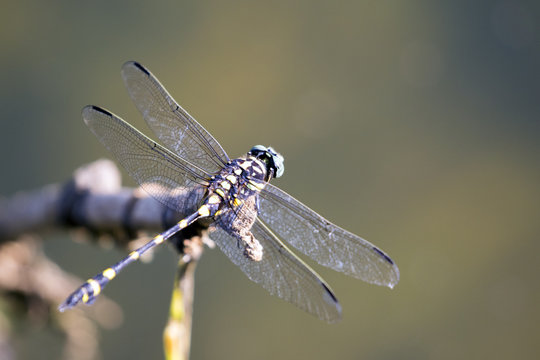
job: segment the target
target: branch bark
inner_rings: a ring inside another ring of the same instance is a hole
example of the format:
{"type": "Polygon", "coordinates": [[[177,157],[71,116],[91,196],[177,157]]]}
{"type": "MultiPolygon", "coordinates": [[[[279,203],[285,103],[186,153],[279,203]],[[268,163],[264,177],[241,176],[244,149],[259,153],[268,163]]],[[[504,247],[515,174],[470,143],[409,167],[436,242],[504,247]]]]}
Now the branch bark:
{"type": "MultiPolygon", "coordinates": [[[[0,198],[0,292],[25,304],[39,303],[47,318],[52,317],[66,335],[65,359],[90,359],[98,357],[96,330],[90,318],[105,327],[116,326],[121,320],[121,310],[116,304],[105,298],[86,310],[76,309],[61,315],[55,310],[66,295],[80,284],[81,280],[61,270],[40,251],[39,238],[27,235],[62,230],[72,230],[78,238],[93,241],[105,238],[116,245],[130,251],[142,245],[149,237],[141,238],[141,234],[155,233],[168,228],[196,208],[201,192],[179,191],[175,199],[186,205],[186,214],[175,213],[149,196],[139,188],[122,188],[120,173],[114,163],[108,160],[99,160],[76,170],[70,180],[64,184],[48,185],[36,190],[18,193],[9,198],[0,198]]],[[[164,332],[166,359],[187,359],[189,355],[194,279],[194,270],[203,249],[203,243],[210,243],[205,226],[196,223],[170,239],[180,255],[179,267],[172,296],[169,322],[164,332]]],[[[0,357],[9,359],[12,351],[9,345],[9,331],[0,327],[0,357]]],[[[34,305],[22,316],[29,320],[37,311],[34,305]]],[[[3,306],[0,310],[4,315],[6,310],[3,306]]]]}

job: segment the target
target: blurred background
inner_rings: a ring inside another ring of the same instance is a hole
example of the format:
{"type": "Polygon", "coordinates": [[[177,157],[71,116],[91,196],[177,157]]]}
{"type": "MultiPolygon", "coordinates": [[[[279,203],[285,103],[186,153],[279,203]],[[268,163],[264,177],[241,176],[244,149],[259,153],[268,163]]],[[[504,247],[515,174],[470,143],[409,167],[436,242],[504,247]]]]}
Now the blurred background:
{"type": "MultiPolygon", "coordinates": [[[[249,280],[218,250],[206,252],[197,270],[191,359],[453,359],[457,358],[532,359],[539,356],[540,151],[540,1],[293,1],[274,2],[250,1],[3,1],[0,17],[0,150],[2,161],[1,191],[4,196],[68,179],[75,167],[109,155],[83,123],[79,112],[85,104],[107,107],[149,135],[145,124],[128,97],[120,77],[120,67],[126,60],[137,60],[150,69],[182,105],[217,138],[232,157],[243,154],[254,144],[272,145],[286,157],[286,173],[276,184],[332,221],[369,240],[389,253],[401,269],[401,281],[394,290],[373,286],[321,267],[313,266],[331,284],[343,306],[343,321],[330,326],[267,293],[249,280]]],[[[176,263],[176,254],[165,246],[157,252],[153,263],[132,265],[105,293],[125,310],[122,326],[99,333],[101,357],[105,359],[162,359],[162,330],[165,324],[176,263]]],[[[44,251],[64,269],[85,279],[123,256],[123,252],[74,243],[66,233],[46,236],[44,251]]],[[[64,336],[50,327],[38,329],[28,326],[17,329],[15,348],[20,359],[59,358],[64,336]]]]}

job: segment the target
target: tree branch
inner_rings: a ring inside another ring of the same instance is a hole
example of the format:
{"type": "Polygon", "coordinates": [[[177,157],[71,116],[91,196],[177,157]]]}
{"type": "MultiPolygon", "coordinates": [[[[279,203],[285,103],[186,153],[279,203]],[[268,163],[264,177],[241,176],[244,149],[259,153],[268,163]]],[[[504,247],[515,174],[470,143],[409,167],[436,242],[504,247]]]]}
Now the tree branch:
{"type": "MultiPolygon", "coordinates": [[[[62,271],[41,253],[38,238],[25,235],[62,230],[72,230],[81,239],[90,240],[107,238],[116,245],[130,251],[142,245],[149,237],[140,239],[141,233],[155,233],[171,226],[187,214],[175,213],[149,196],[139,188],[133,189],[122,187],[120,173],[113,162],[106,160],[99,160],[76,170],[68,183],[48,185],[36,190],[18,193],[9,198],[0,198],[0,291],[23,304],[40,304],[38,308],[30,305],[22,318],[29,319],[39,310],[53,318],[66,335],[65,359],[90,359],[98,357],[96,331],[94,324],[87,319],[92,318],[104,327],[116,326],[121,320],[121,311],[118,306],[106,298],[84,311],[76,309],[61,315],[55,311],[65,295],[81,284],[81,280],[62,271]]],[[[173,237],[171,241],[181,255],[172,298],[169,323],[164,332],[166,359],[187,359],[189,350],[195,266],[203,250],[202,243],[211,244],[204,225],[196,223],[173,237]]],[[[198,205],[201,195],[200,191],[178,191],[174,199],[184,204],[188,213],[198,205]]],[[[0,357],[10,359],[9,331],[0,328],[0,357]]],[[[3,305],[0,309],[6,315],[6,309],[3,305]]]]}

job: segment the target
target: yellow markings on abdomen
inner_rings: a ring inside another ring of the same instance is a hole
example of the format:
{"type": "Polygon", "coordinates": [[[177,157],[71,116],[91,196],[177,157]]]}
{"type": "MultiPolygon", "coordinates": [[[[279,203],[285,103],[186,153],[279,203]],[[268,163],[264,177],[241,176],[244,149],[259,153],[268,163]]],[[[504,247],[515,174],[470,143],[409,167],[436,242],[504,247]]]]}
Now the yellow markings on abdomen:
{"type": "Polygon", "coordinates": [[[130,258],[134,260],[138,260],[140,256],[140,254],[136,251],[132,251],[129,255],[130,258]]]}
{"type": "Polygon", "coordinates": [[[108,268],[102,272],[102,275],[108,279],[108,280],[112,280],[116,276],[116,272],[115,270],[111,268],[108,268]]]}
{"type": "Polygon", "coordinates": [[[207,204],[217,204],[221,202],[220,197],[217,195],[215,194],[209,197],[207,202],[209,203],[207,204]]]}
{"type": "Polygon", "coordinates": [[[93,279],[89,279],[87,282],[92,288],[93,292],[93,296],[98,296],[101,290],[101,286],[100,285],[97,281],[93,279]]]}
{"type": "Polygon", "coordinates": [[[160,234],[158,235],[154,238],[154,242],[157,246],[157,244],[161,244],[164,240],[164,239],[163,235],[160,234]]]}
{"type": "Polygon", "coordinates": [[[82,300],[82,302],[86,304],[88,302],[89,298],[89,297],[88,293],[84,292],[84,293],[81,300],[82,300]]]}
{"type": "Polygon", "coordinates": [[[178,223],[179,227],[182,229],[186,228],[188,225],[188,223],[186,219],[183,219],[179,222],[178,223]]]}
{"type": "Polygon", "coordinates": [[[242,204],[242,200],[241,202],[238,198],[235,198],[233,201],[233,205],[236,207],[240,206],[242,204]]]}
{"type": "Polygon", "coordinates": [[[209,209],[207,205],[203,205],[199,208],[198,213],[199,215],[203,217],[209,216],[210,214],[210,213],[209,209]]]}

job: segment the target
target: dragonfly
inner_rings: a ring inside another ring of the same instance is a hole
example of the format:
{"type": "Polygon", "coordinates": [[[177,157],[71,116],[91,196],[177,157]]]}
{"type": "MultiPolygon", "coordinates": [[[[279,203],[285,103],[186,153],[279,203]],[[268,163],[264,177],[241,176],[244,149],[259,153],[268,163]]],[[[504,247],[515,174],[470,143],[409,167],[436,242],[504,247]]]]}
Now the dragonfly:
{"type": "Polygon", "coordinates": [[[140,186],[159,202],[172,210],[189,215],[115,264],[88,280],[71,294],[58,308],[62,312],[81,303],[92,304],[110,281],[124,268],[141,257],[144,253],[169,239],[179,231],[202,219],[209,223],[209,235],[227,257],[251,279],[273,294],[326,322],[337,322],[341,317],[341,306],[329,285],[311,268],[288,248],[284,241],[319,264],[370,283],[392,288],[399,282],[399,269],[393,260],[379,248],[360,237],[332,223],[282,190],[269,183],[271,179],[283,176],[285,159],[271,147],[256,145],[245,155],[232,160],[212,135],[178,104],[154,75],[139,63],[131,61],[122,66],[122,77],[131,98],[147,123],[163,145],[157,143],[114,114],[100,107],[89,105],[82,110],[83,121],[140,186]],[[174,195],[180,189],[197,194],[196,205],[187,205],[174,195]]]}

